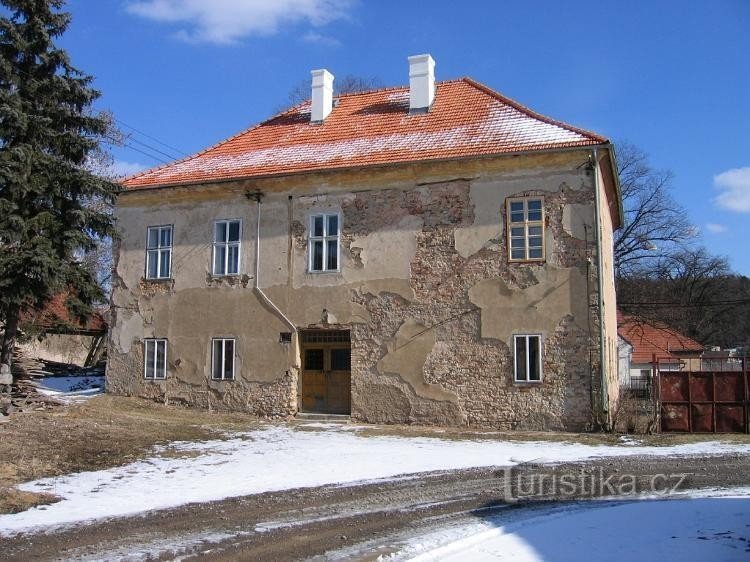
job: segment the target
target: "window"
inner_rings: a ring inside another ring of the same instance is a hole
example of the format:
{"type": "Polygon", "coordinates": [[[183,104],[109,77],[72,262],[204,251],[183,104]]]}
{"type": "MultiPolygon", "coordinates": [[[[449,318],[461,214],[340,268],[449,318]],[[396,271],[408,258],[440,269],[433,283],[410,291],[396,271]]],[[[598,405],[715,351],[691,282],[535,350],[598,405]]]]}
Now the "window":
{"type": "Polygon", "coordinates": [[[216,380],[234,380],[235,351],[235,340],[227,338],[217,338],[212,340],[212,378],[216,380]]]}
{"type": "Polygon", "coordinates": [[[144,377],[147,379],[166,379],[167,355],[167,339],[144,339],[144,377]]]}
{"type": "Polygon", "coordinates": [[[172,226],[157,226],[155,227],[149,227],[147,233],[147,243],[146,276],[149,279],[166,279],[170,277],[171,271],[172,243],[172,226]]]}
{"type": "Polygon", "coordinates": [[[509,255],[510,261],[531,261],[544,259],[544,207],[542,198],[522,198],[508,200],[507,204],[508,226],[509,255]]]}
{"type": "Polygon", "coordinates": [[[213,275],[235,275],[239,274],[240,261],[240,250],[241,220],[221,220],[214,223],[213,253],[213,265],[212,267],[213,275]]]}
{"type": "Polygon", "coordinates": [[[339,271],[339,237],[340,223],[338,214],[322,214],[310,216],[309,245],[309,272],[339,271]]]}
{"type": "Polygon", "coordinates": [[[514,359],[515,381],[520,382],[540,382],[542,378],[541,347],[541,335],[514,335],[514,359]]]}

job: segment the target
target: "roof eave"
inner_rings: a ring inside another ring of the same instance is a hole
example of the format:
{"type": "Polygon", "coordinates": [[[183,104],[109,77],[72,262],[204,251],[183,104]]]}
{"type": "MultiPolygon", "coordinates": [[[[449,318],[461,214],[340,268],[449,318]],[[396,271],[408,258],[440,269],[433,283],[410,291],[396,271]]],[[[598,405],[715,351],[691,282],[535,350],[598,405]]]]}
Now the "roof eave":
{"type": "Polygon", "coordinates": [[[278,173],[241,175],[223,178],[159,183],[152,185],[125,187],[118,195],[145,191],[202,185],[218,184],[249,180],[259,180],[275,178],[292,177],[314,174],[321,174],[394,167],[412,164],[433,163],[461,161],[507,157],[514,157],[525,155],[573,152],[587,150],[596,147],[608,148],[613,145],[606,139],[599,143],[593,141],[589,144],[578,144],[573,146],[544,148],[540,149],[510,151],[443,158],[390,161],[392,162],[352,166],[333,167],[278,173]]]}

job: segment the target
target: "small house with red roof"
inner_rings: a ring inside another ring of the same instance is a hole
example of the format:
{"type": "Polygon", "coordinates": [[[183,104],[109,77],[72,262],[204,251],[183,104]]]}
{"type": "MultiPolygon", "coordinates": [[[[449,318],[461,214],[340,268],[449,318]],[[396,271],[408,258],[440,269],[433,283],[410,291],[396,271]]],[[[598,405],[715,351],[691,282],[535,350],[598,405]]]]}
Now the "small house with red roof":
{"type": "Polygon", "coordinates": [[[644,320],[618,311],[618,328],[620,356],[620,384],[635,387],[651,379],[654,358],[658,359],[660,370],[683,370],[692,368],[691,363],[704,352],[704,346],[692,339],[662,323],[644,320]]]}
{"type": "Polygon", "coordinates": [[[333,75],[325,69],[312,71],[311,98],[197,154],[125,179],[115,212],[121,235],[115,248],[115,276],[107,373],[108,391],[209,408],[241,409],[273,418],[325,413],[376,423],[416,423],[520,429],[586,429],[607,424],[617,393],[617,334],[612,241],[622,217],[613,146],[605,137],[542,115],[472,79],[435,81],[435,62],[430,55],[409,56],[408,85],[335,96],[333,75]]]}

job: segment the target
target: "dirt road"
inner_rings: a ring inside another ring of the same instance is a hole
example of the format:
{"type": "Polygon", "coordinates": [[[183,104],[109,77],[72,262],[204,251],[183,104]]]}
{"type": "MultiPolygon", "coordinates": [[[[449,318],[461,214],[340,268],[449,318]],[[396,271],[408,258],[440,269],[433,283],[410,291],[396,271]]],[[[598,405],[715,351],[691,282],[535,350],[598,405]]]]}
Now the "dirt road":
{"type": "Polygon", "coordinates": [[[676,485],[679,490],[750,485],[750,456],[737,454],[707,457],[625,457],[551,466],[525,465],[509,472],[501,468],[412,475],[400,479],[347,486],[330,486],[256,495],[148,513],[140,516],[80,525],[55,533],[0,539],[0,557],[7,560],[129,559],[165,560],[198,556],[210,560],[288,560],[321,557],[371,559],[393,551],[403,535],[417,535],[431,527],[502,512],[511,517],[549,501],[616,494],[624,484],[635,485],[638,492],[663,492],[676,485]],[[553,475],[575,476],[573,487],[562,491],[553,475]]]}

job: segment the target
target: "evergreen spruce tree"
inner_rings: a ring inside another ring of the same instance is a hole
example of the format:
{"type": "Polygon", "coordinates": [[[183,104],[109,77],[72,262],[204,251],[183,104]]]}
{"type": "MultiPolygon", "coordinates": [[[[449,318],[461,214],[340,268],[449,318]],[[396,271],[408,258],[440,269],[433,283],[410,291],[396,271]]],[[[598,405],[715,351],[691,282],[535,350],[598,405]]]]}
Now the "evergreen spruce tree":
{"type": "Polygon", "coordinates": [[[108,129],[109,120],[94,111],[91,104],[101,95],[92,86],[93,78],[73,67],[66,52],[53,43],[64,33],[71,20],[70,14],[62,12],[64,0],[0,0],[0,174],[0,322],[4,323],[0,363],[10,365],[12,350],[16,340],[20,315],[30,307],[41,306],[58,291],[65,291],[70,295],[67,305],[72,315],[83,318],[90,310],[90,305],[104,295],[81,258],[95,247],[95,240],[114,235],[113,219],[102,205],[91,205],[93,200],[113,204],[117,185],[86,170],[87,157],[95,152],[108,129]]]}

